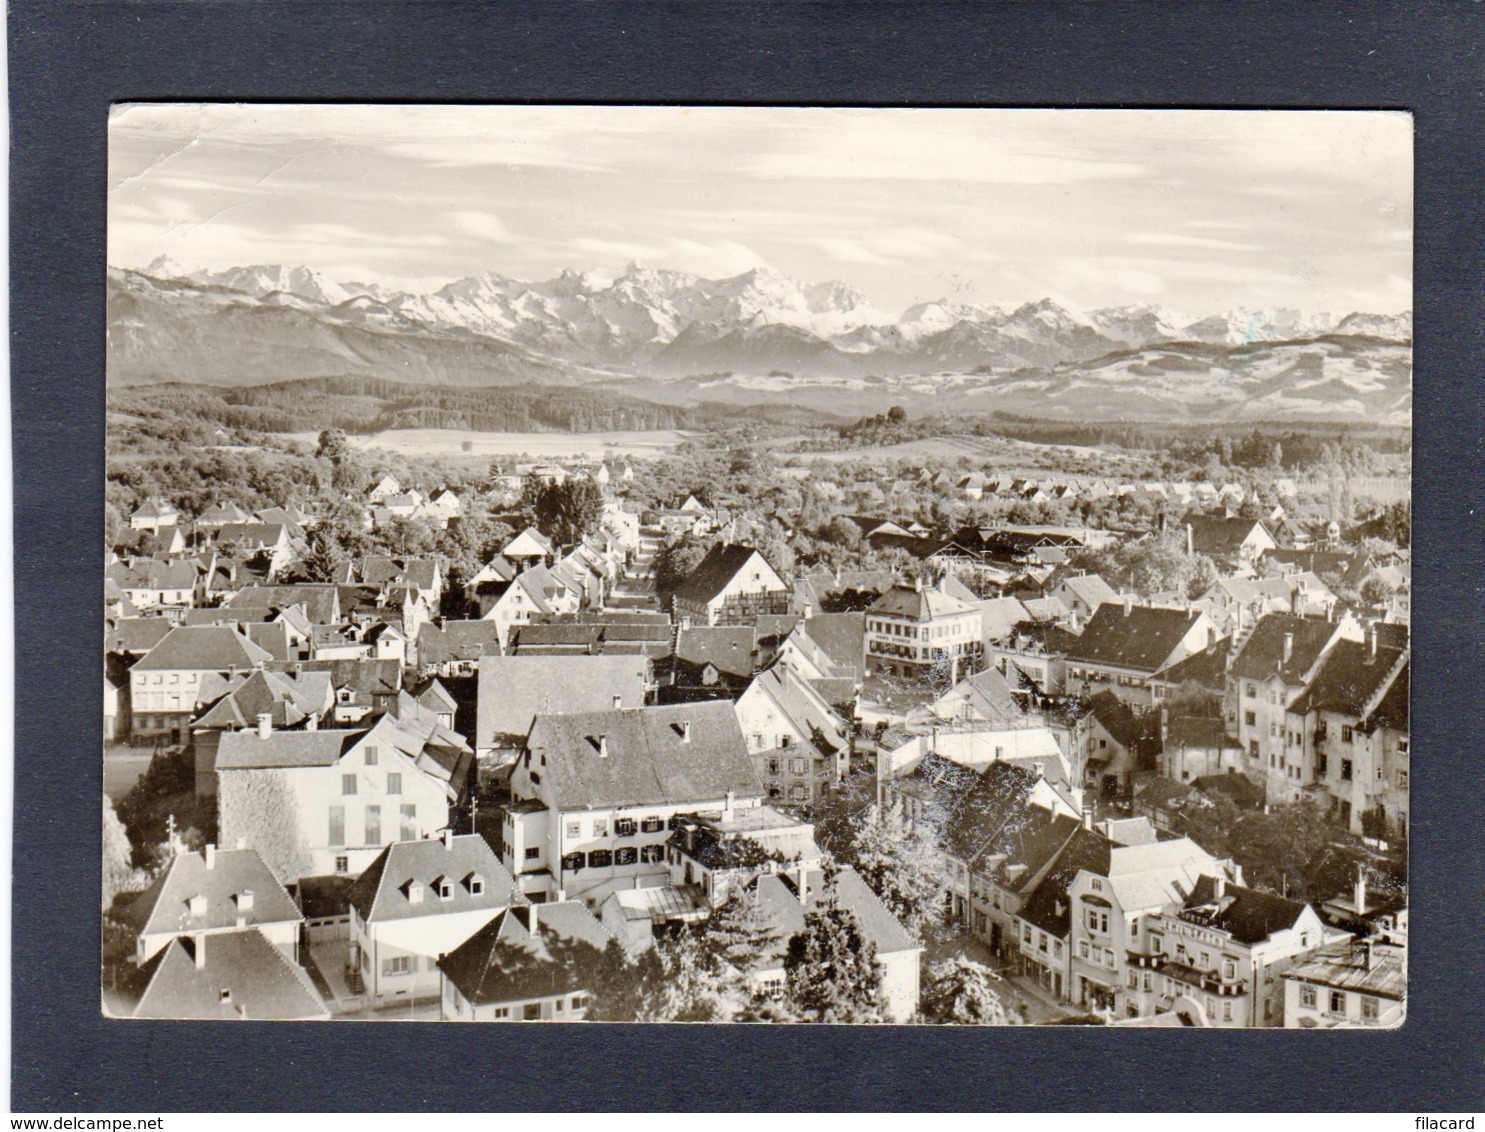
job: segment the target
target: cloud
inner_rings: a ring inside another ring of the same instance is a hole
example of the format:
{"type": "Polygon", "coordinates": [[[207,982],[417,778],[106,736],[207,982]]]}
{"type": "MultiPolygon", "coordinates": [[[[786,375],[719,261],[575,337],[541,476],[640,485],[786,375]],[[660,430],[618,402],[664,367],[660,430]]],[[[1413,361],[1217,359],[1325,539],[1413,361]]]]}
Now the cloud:
{"type": "Polygon", "coordinates": [[[886,230],[859,237],[821,236],[809,241],[836,262],[877,265],[894,265],[910,260],[950,255],[959,251],[961,242],[958,238],[932,229],[905,227],[886,230]]]}
{"type": "Polygon", "coordinates": [[[1127,242],[1146,246],[1205,249],[1235,251],[1251,251],[1262,250],[1256,245],[1233,242],[1214,238],[1193,236],[1171,233],[1136,233],[1125,237],[1127,242]]]}
{"type": "Polygon", "coordinates": [[[492,243],[509,243],[513,237],[499,217],[490,212],[477,210],[456,210],[447,214],[462,232],[492,243]]]}

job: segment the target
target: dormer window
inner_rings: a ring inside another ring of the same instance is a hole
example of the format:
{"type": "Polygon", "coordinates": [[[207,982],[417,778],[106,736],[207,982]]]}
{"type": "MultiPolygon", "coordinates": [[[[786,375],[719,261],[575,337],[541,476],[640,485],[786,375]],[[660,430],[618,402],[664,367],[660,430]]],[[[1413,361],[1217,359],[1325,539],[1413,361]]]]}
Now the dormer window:
{"type": "Polygon", "coordinates": [[[253,909],[254,903],[254,893],[250,890],[245,890],[235,895],[236,906],[239,911],[249,911],[253,909]]]}
{"type": "Polygon", "coordinates": [[[466,880],[466,886],[471,895],[478,896],[483,895],[485,888],[485,880],[480,874],[471,874],[466,880]]]}
{"type": "Polygon", "coordinates": [[[204,917],[207,913],[208,907],[208,901],[205,895],[198,894],[192,896],[188,902],[189,911],[191,916],[198,918],[204,917]]]}
{"type": "Polygon", "coordinates": [[[416,882],[410,882],[407,888],[407,895],[410,903],[416,905],[423,903],[424,891],[423,886],[416,882]]]}
{"type": "Polygon", "coordinates": [[[453,882],[447,878],[440,876],[433,882],[432,887],[441,900],[447,901],[453,899],[454,889],[453,882]]]}

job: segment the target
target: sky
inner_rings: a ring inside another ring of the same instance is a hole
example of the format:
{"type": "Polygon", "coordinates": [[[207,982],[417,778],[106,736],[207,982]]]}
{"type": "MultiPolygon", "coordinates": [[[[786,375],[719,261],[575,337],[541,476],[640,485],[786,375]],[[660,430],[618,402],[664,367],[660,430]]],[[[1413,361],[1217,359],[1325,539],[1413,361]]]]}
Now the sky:
{"type": "Polygon", "coordinates": [[[1048,296],[1082,309],[1152,302],[1193,318],[1237,308],[1296,307],[1308,313],[1398,312],[1412,307],[1412,121],[1394,112],[1191,111],[139,104],[116,107],[110,120],[109,263],[136,269],[165,254],[190,269],[265,263],[304,264],[334,277],[420,291],[485,271],[534,282],[570,268],[610,279],[632,262],[720,279],[766,264],[802,282],[844,281],[889,314],[929,300],[1016,305],[1048,296]]]}

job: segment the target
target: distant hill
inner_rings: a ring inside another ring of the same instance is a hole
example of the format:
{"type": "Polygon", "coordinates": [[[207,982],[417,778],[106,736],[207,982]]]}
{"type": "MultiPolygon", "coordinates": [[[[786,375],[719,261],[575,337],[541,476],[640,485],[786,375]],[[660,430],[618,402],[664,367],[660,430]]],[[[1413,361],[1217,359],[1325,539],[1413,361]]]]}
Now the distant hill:
{"type": "Polygon", "coordinates": [[[1149,304],[1079,312],[1048,298],[1011,308],[937,302],[917,304],[894,318],[842,283],[801,284],[765,267],[719,281],[634,266],[614,281],[572,271],[538,284],[485,273],[422,295],[330,279],[308,268],[261,264],[210,273],[159,260],[144,271],[110,270],[108,285],[108,377],[111,387],[175,382],[237,387],[332,376],[396,380],[410,386],[466,387],[553,386],[599,388],[676,406],[774,404],[839,416],[880,411],[893,403],[1086,419],[1109,414],[1167,420],[1311,417],[1405,421],[1411,415],[1411,316],[1354,312],[1340,319],[1282,308],[1232,311],[1191,321],[1149,304]]]}

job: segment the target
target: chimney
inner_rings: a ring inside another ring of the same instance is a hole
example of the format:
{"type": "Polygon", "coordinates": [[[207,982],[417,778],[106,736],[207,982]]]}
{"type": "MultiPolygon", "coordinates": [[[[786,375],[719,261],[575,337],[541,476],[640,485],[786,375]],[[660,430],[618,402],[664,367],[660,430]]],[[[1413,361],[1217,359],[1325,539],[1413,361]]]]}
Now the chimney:
{"type": "Polygon", "coordinates": [[[1219,871],[1213,879],[1213,892],[1215,900],[1220,901],[1225,897],[1226,879],[1224,874],[1219,871]]]}
{"type": "Polygon", "coordinates": [[[1358,955],[1363,969],[1369,971],[1373,969],[1373,949],[1370,941],[1362,941],[1358,946],[1358,955]]]}
{"type": "Polygon", "coordinates": [[[1365,866],[1359,864],[1353,893],[1353,897],[1356,913],[1361,916],[1366,910],[1366,898],[1367,890],[1365,870],[1365,866]]]}
{"type": "Polygon", "coordinates": [[[725,795],[725,800],[722,815],[722,819],[724,823],[731,822],[734,815],[734,808],[735,796],[733,790],[728,790],[725,795]]]}
{"type": "Polygon", "coordinates": [[[194,964],[197,969],[204,969],[205,963],[206,937],[205,933],[196,933],[191,936],[193,947],[194,964]]]}
{"type": "Polygon", "coordinates": [[[1185,527],[1186,539],[1186,553],[1189,556],[1194,554],[1194,538],[1193,525],[1188,522],[1185,527]]]}
{"type": "Polygon", "coordinates": [[[1131,616],[1133,603],[1131,595],[1125,594],[1123,598],[1123,613],[1125,617],[1131,616]]]}
{"type": "Polygon", "coordinates": [[[1094,806],[1093,802],[1085,796],[1082,806],[1082,822],[1086,830],[1092,831],[1094,826],[1094,806]]]}
{"type": "Polygon", "coordinates": [[[257,734],[260,739],[267,739],[272,732],[272,717],[270,712],[258,713],[257,720],[257,734]]]}
{"type": "Polygon", "coordinates": [[[606,759],[608,756],[607,735],[598,735],[598,754],[601,759],[606,759]]]}
{"type": "Polygon", "coordinates": [[[807,866],[802,857],[799,863],[797,884],[799,901],[802,907],[807,905],[809,891],[807,866]]]}
{"type": "Polygon", "coordinates": [[[622,710],[622,694],[614,694],[612,698],[612,708],[616,711],[622,710]]]}
{"type": "Polygon", "coordinates": [[[1290,661],[1293,651],[1294,633],[1292,631],[1283,633],[1282,661],[1286,663],[1290,661]]]}
{"type": "Polygon", "coordinates": [[[539,914],[538,910],[539,906],[538,902],[532,901],[528,906],[528,925],[530,934],[534,936],[537,933],[539,925],[539,914]]]}
{"type": "Polygon", "coordinates": [[[1377,653],[1377,642],[1378,636],[1376,624],[1368,626],[1366,638],[1368,660],[1375,660],[1377,653]]]}
{"type": "Polygon", "coordinates": [[[319,718],[315,715],[311,715],[306,718],[305,730],[311,732],[316,732],[318,729],[319,718]]]}
{"type": "Polygon", "coordinates": [[[441,833],[441,837],[445,850],[452,851],[453,845],[453,833],[451,828],[445,828],[441,833]]]}
{"type": "Polygon", "coordinates": [[[921,593],[923,590],[923,582],[922,575],[918,574],[914,580],[914,588],[916,592],[921,593]]]}
{"type": "Polygon", "coordinates": [[[691,723],[689,720],[681,721],[681,742],[685,744],[689,744],[691,740],[691,723]]]}
{"type": "Polygon", "coordinates": [[[206,870],[214,869],[216,857],[216,846],[213,844],[208,844],[204,847],[203,854],[206,870]]]}
{"type": "Polygon", "coordinates": [[[245,836],[239,836],[236,841],[235,848],[238,850],[243,850],[247,848],[245,836]]]}
{"type": "Polygon", "coordinates": [[[1290,611],[1293,616],[1302,616],[1302,594],[1300,586],[1296,583],[1291,593],[1290,606],[1290,611]]]}

